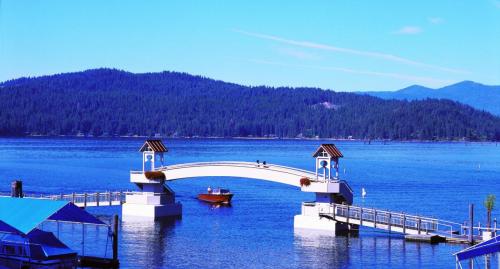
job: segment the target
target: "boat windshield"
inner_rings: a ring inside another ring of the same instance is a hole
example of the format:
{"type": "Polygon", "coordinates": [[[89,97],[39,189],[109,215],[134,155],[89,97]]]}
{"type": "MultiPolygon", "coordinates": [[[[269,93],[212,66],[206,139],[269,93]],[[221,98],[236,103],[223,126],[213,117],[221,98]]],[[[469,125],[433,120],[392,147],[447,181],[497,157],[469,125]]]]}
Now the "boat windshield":
{"type": "Polygon", "coordinates": [[[214,194],[226,194],[230,193],[229,189],[226,189],[217,188],[213,189],[211,193],[214,194]]]}

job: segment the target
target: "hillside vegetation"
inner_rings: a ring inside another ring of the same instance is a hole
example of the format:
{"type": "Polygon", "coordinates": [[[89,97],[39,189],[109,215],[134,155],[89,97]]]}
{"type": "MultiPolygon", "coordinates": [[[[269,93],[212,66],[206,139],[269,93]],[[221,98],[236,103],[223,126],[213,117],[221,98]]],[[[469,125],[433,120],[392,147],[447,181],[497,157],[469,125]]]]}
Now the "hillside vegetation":
{"type": "Polygon", "coordinates": [[[182,73],[170,72],[137,74],[111,69],[96,69],[87,71],[13,80],[0,84],[0,135],[89,135],[100,136],[143,135],[221,137],[248,136],[346,138],[350,136],[360,139],[439,140],[465,139],[474,140],[500,140],[500,118],[453,101],[428,99],[419,101],[385,100],[370,96],[351,93],[342,93],[312,88],[296,88],[248,87],[182,73]]]}
{"type": "Polygon", "coordinates": [[[414,100],[421,100],[429,98],[440,99],[448,99],[467,104],[479,110],[484,110],[500,117],[500,86],[491,86],[469,81],[461,82],[437,89],[432,89],[417,85],[412,86],[396,91],[368,92],[363,92],[367,94],[385,99],[414,100]]]}

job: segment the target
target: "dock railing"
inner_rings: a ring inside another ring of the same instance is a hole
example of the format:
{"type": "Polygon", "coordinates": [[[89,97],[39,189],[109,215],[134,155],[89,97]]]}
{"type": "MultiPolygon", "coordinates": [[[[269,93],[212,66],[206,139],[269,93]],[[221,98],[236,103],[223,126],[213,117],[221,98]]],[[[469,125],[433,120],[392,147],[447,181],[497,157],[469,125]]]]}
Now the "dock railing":
{"type": "Polygon", "coordinates": [[[331,204],[327,209],[323,207],[318,207],[319,215],[329,217],[341,222],[380,229],[386,230],[390,232],[399,232],[405,234],[432,234],[445,236],[450,238],[461,237],[465,235],[463,224],[430,217],[421,216],[386,210],[341,204],[331,204]]]}
{"type": "MultiPolygon", "coordinates": [[[[125,202],[125,196],[128,194],[132,194],[136,193],[136,192],[124,191],[103,191],[105,192],[82,193],[60,194],[47,194],[25,193],[22,197],[30,198],[45,199],[71,202],[80,207],[97,206],[109,206],[120,205],[125,202]]],[[[0,196],[10,196],[10,193],[0,193],[0,196]]],[[[141,192],[137,192],[138,193],[143,193],[141,192]]]]}

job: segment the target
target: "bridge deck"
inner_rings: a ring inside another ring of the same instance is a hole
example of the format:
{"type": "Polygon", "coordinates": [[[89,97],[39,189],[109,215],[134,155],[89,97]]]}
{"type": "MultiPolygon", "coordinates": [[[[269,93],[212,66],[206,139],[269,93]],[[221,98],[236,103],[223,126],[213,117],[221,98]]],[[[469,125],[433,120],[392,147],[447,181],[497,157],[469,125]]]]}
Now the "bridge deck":
{"type": "Polygon", "coordinates": [[[211,176],[220,176],[245,177],[268,180],[295,186],[300,187],[299,178],[306,177],[312,179],[316,179],[317,175],[313,172],[301,169],[273,164],[266,164],[251,162],[220,161],[216,162],[202,162],[179,164],[164,166],[156,169],[165,172],[168,181],[184,178],[211,176]]]}

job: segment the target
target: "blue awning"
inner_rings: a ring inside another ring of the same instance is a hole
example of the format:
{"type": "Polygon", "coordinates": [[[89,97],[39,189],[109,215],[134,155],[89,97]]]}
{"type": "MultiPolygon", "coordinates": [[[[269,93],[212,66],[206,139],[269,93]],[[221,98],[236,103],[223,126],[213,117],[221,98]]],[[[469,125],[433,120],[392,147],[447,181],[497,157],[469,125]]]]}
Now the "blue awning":
{"type": "Polygon", "coordinates": [[[36,228],[43,222],[47,220],[75,222],[92,224],[103,225],[104,223],[84,210],[67,201],[58,201],[43,199],[17,198],[5,197],[0,197],[0,231],[7,232],[11,232],[14,230],[22,234],[28,234],[36,228]]]}
{"type": "Polygon", "coordinates": [[[480,256],[493,253],[500,252],[500,236],[498,236],[491,239],[465,249],[461,251],[454,254],[455,255],[456,255],[458,261],[466,260],[467,259],[471,259],[480,256]]]}

